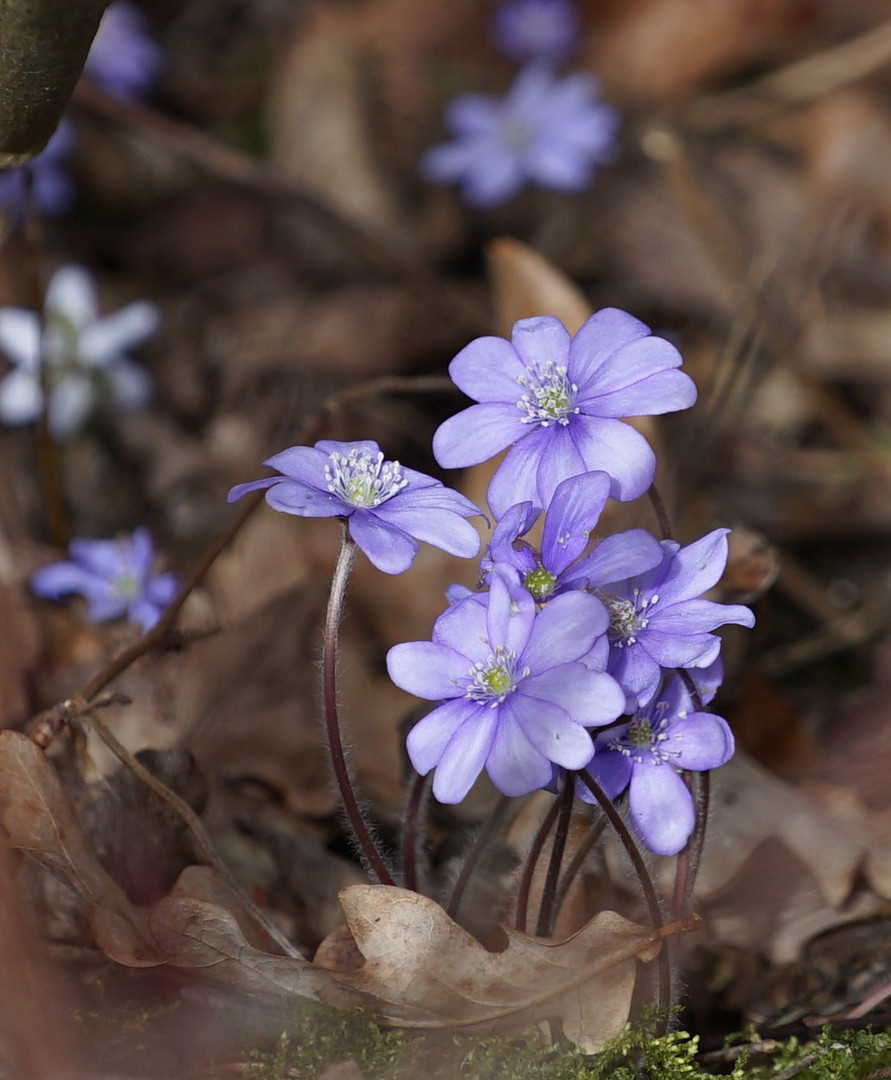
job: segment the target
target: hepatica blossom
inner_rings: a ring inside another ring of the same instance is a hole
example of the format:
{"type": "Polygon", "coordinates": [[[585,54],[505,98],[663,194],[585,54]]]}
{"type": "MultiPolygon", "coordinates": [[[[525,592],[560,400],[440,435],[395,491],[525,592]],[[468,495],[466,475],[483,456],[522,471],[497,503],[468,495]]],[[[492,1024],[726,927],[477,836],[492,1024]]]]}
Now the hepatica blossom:
{"type": "Polygon", "coordinates": [[[603,471],[611,476],[610,495],[621,500],[635,499],[649,488],[655,472],[655,455],[643,436],[619,418],[680,410],[693,405],[697,394],[692,380],[678,369],[682,361],[677,349],[666,340],[652,335],[647,326],[623,311],[607,307],[589,318],[574,337],[552,315],[523,319],[514,325],[510,341],[492,336],[478,338],[465,347],[450,363],[449,376],[464,393],[478,402],[442,423],[433,439],[434,454],[442,467],[454,468],[477,464],[511,447],[488,487],[489,506],[497,519],[512,505],[528,501],[538,508],[547,507],[561,481],[584,472],[603,471]]]}
{"type": "Polygon", "coordinates": [[[30,584],[33,592],[41,598],[59,600],[71,594],[79,594],[88,601],[87,616],[91,622],[102,622],[124,616],[147,632],[158,620],[163,610],[173,599],[177,590],[176,578],[171,572],[154,574],[155,552],[149,531],[138,527],[131,536],[112,540],[96,540],[80,539],[72,541],[68,548],[69,559],[50,564],[32,574],[30,584]]]}
{"type": "Polygon", "coordinates": [[[420,169],[424,178],[437,183],[459,183],[463,198],[474,208],[488,208],[505,201],[529,183],[564,192],[579,192],[589,185],[596,167],[610,158],[619,122],[617,111],[599,101],[597,82],[590,76],[579,73],[560,80],[544,64],[534,64],[522,71],[503,99],[480,93],[461,94],[448,105],[445,118],[454,140],[431,149],[421,158],[420,169]]]}
{"type": "Polygon", "coordinates": [[[118,0],[106,9],[86,61],[84,71],[85,77],[119,98],[137,100],[145,96],[157,78],[163,65],[163,52],[148,34],[144,14],[127,0],[118,0]]]}
{"type": "Polygon", "coordinates": [[[653,569],[621,582],[608,585],[596,590],[610,609],[610,653],[607,669],[623,687],[627,696],[626,710],[630,712],[648,702],[656,691],[665,668],[706,668],[718,659],[721,641],[712,631],[725,624],[754,625],[754,617],[750,609],[741,605],[726,605],[702,599],[702,594],[717,583],[726,565],[728,529],[718,529],[686,547],[667,541],[662,542],[662,561],[653,569]]]}
{"type": "MultiPolygon", "coordinates": [[[[674,675],[648,706],[635,713],[631,721],[601,734],[596,740],[596,750],[588,768],[608,796],[615,798],[628,788],[630,817],[636,830],[651,851],[666,856],[677,854],[685,845],[695,825],[695,812],[690,792],[680,774],[680,770],[703,771],[719,767],[729,760],[734,750],[733,736],[726,722],[719,716],[695,710],[689,694],[680,678],[674,675]]],[[[587,788],[578,783],[576,791],[582,798],[591,801],[587,788]]]]}
{"type": "Polygon", "coordinates": [[[550,783],[555,765],[577,770],[588,763],[594,748],[588,729],[610,723],[622,712],[623,693],[609,676],[579,663],[609,622],[601,604],[592,596],[578,591],[556,597],[541,609],[508,569],[494,567],[489,593],[456,601],[436,620],[431,641],[395,645],[387,655],[388,674],[397,686],[420,697],[441,703],[417,723],[408,736],[407,747],[412,763],[422,776],[434,769],[433,793],[444,804],[462,800],[484,767],[498,790],[509,796],[523,795],[550,783]]]}
{"type": "Polygon", "coordinates": [[[267,488],[266,501],[277,510],[305,517],[342,517],[348,519],[350,535],[377,568],[389,574],[399,574],[411,565],[421,540],[455,555],[471,557],[477,554],[480,542],[478,533],[465,518],[480,514],[476,506],[463,496],[430,477],[392,461],[386,461],[377,443],[370,441],[343,442],[323,440],[310,447],[291,447],[263,462],[281,475],[237,485],[228,494],[231,503],[248,492],[267,488]]]}
{"type": "Polygon", "coordinates": [[[145,370],[126,355],[127,351],[143,342],[155,332],[161,319],[156,305],[146,301],[137,301],[107,316],[99,316],[95,284],[87,269],[71,265],[60,268],[50,281],[45,298],[45,330],[41,335],[41,318],[33,311],[14,307],[0,308],[0,350],[14,366],[0,383],[0,421],[9,425],[31,424],[38,419],[44,406],[40,374],[41,356],[45,357],[48,398],[46,408],[50,432],[55,439],[64,439],[76,433],[98,407],[104,404],[130,411],[146,404],[151,394],[151,379],[145,370]]]}
{"type": "Polygon", "coordinates": [[[536,522],[540,512],[529,501],[509,508],[494,529],[483,565],[484,572],[494,564],[513,567],[524,585],[540,603],[569,589],[580,588],[592,589],[651,569],[662,561],[663,552],[659,541],[644,529],[630,530],[601,539],[591,552],[586,554],[592,534],[607,501],[611,484],[609,476],[602,472],[591,472],[568,478],[559,484],[545,513],[540,553],[522,538],[536,522]]]}
{"type": "Polygon", "coordinates": [[[510,58],[519,61],[538,60],[554,63],[561,63],[569,58],[577,46],[580,29],[580,20],[577,6],[570,0],[508,0],[498,6],[492,19],[492,35],[497,47],[510,58]]]}

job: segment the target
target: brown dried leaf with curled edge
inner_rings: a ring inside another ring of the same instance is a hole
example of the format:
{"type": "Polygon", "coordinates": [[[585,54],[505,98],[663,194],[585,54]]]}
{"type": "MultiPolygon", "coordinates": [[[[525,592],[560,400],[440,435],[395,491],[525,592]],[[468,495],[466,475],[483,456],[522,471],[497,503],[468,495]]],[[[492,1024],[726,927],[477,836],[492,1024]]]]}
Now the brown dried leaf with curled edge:
{"type": "Polygon", "coordinates": [[[111,958],[125,965],[138,967],[160,965],[165,959],[155,948],[142,910],[133,906],[120,888],[109,876],[91,851],[55,771],[40,749],[24,735],[7,730],[0,733],[0,823],[13,847],[26,851],[38,861],[67,879],[83,900],[89,924],[97,945],[111,958]]]}

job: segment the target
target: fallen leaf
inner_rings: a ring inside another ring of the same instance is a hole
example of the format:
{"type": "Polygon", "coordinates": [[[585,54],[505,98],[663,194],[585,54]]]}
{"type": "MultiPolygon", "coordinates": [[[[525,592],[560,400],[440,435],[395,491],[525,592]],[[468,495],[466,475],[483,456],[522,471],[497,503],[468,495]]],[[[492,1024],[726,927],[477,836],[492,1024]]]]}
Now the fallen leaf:
{"type": "Polygon", "coordinates": [[[120,963],[135,967],[154,966],[165,960],[155,949],[142,911],[131,904],[124,893],[109,876],[91,851],[55,771],[40,749],[27,737],[17,732],[3,731],[0,735],[0,822],[12,846],[28,853],[38,861],[66,878],[84,901],[88,921],[97,945],[110,957],[120,963]]]}

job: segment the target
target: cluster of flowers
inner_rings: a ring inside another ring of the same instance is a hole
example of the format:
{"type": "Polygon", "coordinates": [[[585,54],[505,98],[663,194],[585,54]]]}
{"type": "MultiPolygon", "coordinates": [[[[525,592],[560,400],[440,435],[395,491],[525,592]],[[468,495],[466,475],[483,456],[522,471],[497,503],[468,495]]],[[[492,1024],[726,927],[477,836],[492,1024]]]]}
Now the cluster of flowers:
{"type": "Polygon", "coordinates": [[[574,54],[580,36],[580,18],[572,0],[508,0],[496,10],[492,27],[494,41],[504,54],[524,65],[503,99],[480,93],[461,94],[449,104],[444,118],[454,140],[430,149],[420,160],[421,175],[435,183],[458,183],[465,202],[476,208],[492,207],[510,198],[529,183],[564,192],[579,192],[589,185],[596,167],[610,160],[620,120],[615,110],[599,101],[597,81],[589,75],[577,73],[560,79],[555,68],[574,54]]]}
{"type": "MultiPolygon", "coordinates": [[[[141,11],[127,0],[117,0],[106,9],[84,67],[84,78],[117,97],[127,100],[141,100],[148,93],[158,77],[163,66],[163,52],[147,33],[146,21],[141,11]]],[[[65,165],[76,144],[76,134],[70,122],[63,119],[44,149],[27,165],[0,174],[0,212],[14,224],[20,224],[24,217],[28,200],[28,177],[30,173],[31,199],[36,210],[47,215],[63,214],[71,207],[75,196],[75,187],[65,165]]]]}
{"type": "MultiPolygon", "coordinates": [[[[476,403],[443,423],[434,437],[434,454],[444,468],[475,465],[507,449],[486,493],[495,527],[482,561],[480,589],[454,587],[429,641],[398,644],[388,653],[388,670],[396,686],[438,704],[409,732],[408,753],[420,775],[434,771],[433,792],[442,803],[461,801],[484,768],[499,791],[514,797],[565,783],[567,773],[588,769],[612,798],[628,789],[632,823],[651,850],[669,856],[683,848],[695,823],[692,799],[680,772],[716,768],[731,757],[734,741],[725,720],[702,710],[720,681],[718,627],[730,623],[753,626],[750,609],[702,599],[722,574],[727,558],[726,529],[718,529],[685,548],[638,529],[592,540],[607,499],[635,500],[652,485],[656,459],[646,439],[621,418],[685,409],[697,396],[676,349],[633,317],[614,308],[593,315],[573,338],[553,316],[524,319],[514,326],[511,341],[489,336],[474,340],[451,361],[451,379],[476,403]],[[542,544],[538,549],[525,537],[543,514],[542,544]]],[[[346,518],[353,539],[379,570],[399,574],[412,563],[419,539],[466,558],[477,554],[480,539],[466,518],[480,513],[473,504],[438,481],[386,460],[376,443],[321,441],[314,447],[292,447],[265,462],[280,474],[232,488],[230,502],[260,488],[273,508],[296,515],[346,518]]]]}

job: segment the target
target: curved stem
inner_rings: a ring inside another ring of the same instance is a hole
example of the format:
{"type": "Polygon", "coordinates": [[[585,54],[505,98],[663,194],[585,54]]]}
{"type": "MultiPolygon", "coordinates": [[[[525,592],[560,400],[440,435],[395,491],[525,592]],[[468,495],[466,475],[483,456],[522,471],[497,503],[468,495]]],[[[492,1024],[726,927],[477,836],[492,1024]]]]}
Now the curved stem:
{"type": "Polygon", "coordinates": [[[542,896],[536,930],[536,935],[540,937],[548,937],[552,932],[554,905],[559,876],[569,831],[574,801],[574,774],[570,771],[566,776],[564,786],[559,798],[559,811],[542,896]]]}
{"type": "Polygon", "coordinates": [[[406,889],[418,892],[417,858],[418,820],[428,777],[415,773],[408,799],[405,822],[403,833],[403,882],[406,889]]]}
{"type": "MultiPolygon", "coordinates": [[[[694,831],[677,859],[672,899],[672,918],[685,919],[690,913],[695,882],[701,860],[705,837],[709,805],[710,787],[709,773],[705,771],[698,773],[684,772],[685,782],[691,787],[695,806],[695,820],[694,831]]],[[[695,711],[703,711],[704,707],[700,693],[688,670],[678,668],[677,673],[691,697],[695,711]]]]}
{"type": "Polygon", "coordinates": [[[554,800],[543,820],[529,850],[522,874],[518,891],[515,924],[519,931],[525,933],[527,918],[530,888],[537,862],[549,834],[554,825],[559,809],[559,800],[554,800]]]}
{"type": "MultiPolygon", "coordinates": [[[[655,931],[660,932],[665,925],[653,880],[635,841],[614,804],[587,770],[581,770],[577,775],[593,795],[615,830],[631,862],[642,888],[650,919],[655,931]]],[[[671,970],[668,950],[663,947],[659,954],[658,1004],[663,1017],[660,1021],[658,1034],[663,1034],[667,1028],[669,1010],[671,1006],[672,989],[671,970]]]]}
{"type": "Polygon", "coordinates": [[[554,910],[556,919],[572,884],[582,867],[593,846],[597,843],[605,828],[607,821],[606,817],[601,813],[600,817],[592,823],[587,835],[575,852],[566,869],[559,883],[554,900],[554,910]]]}
{"type": "Polygon", "coordinates": [[[349,535],[346,522],[342,522],[342,543],[333,577],[326,614],[323,642],[323,689],[326,732],[331,760],[337,784],[349,824],[360,849],[380,883],[391,885],[396,884],[372,836],[358,803],[347,764],[341,735],[337,702],[337,675],[336,671],[339,624],[344,610],[346,588],[357,545],[349,535]]]}
{"type": "Polygon", "coordinates": [[[658,522],[662,540],[673,540],[673,533],[669,516],[665,505],[655,485],[656,484],[652,484],[647,492],[649,498],[654,512],[658,522]]]}
{"type": "Polygon", "coordinates": [[[455,919],[472,873],[478,864],[483,852],[491,840],[501,827],[514,800],[502,795],[480,829],[465,859],[449,900],[446,910],[451,919],[455,919]]]}

